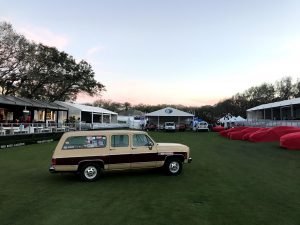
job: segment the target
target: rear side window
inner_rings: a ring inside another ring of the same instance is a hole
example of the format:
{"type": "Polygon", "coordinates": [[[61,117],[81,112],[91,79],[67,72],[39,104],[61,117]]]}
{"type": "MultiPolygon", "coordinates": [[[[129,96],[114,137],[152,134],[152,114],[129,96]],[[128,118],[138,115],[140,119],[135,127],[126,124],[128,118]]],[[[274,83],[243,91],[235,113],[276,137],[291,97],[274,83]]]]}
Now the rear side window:
{"type": "Polygon", "coordinates": [[[129,145],[129,136],[127,135],[112,135],[111,138],[111,147],[128,147],[129,145]]]}
{"type": "Polygon", "coordinates": [[[106,147],[106,145],[107,141],[106,136],[73,136],[75,137],[71,137],[67,138],[63,146],[63,150],[82,149],[98,148],[102,148],[106,147]]]}

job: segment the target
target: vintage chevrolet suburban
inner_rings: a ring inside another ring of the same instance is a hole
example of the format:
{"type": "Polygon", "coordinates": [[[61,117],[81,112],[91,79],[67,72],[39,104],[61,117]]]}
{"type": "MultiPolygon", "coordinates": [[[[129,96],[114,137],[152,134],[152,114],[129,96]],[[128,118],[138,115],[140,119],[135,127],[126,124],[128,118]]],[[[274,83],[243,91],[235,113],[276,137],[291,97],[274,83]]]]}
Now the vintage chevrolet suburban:
{"type": "Polygon", "coordinates": [[[49,170],[51,172],[77,172],[83,181],[93,181],[97,179],[102,171],[123,170],[132,169],[153,168],[162,167],[168,175],[177,175],[181,173],[183,163],[188,163],[192,161],[189,151],[189,147],[181,144],[169,143],[156,143],[147,133],[142,131],[120,130],[103,130],[101,131],[85,131],[67,132],[62,136],[55,149],[52,159],[52,164],[49,170]]]}

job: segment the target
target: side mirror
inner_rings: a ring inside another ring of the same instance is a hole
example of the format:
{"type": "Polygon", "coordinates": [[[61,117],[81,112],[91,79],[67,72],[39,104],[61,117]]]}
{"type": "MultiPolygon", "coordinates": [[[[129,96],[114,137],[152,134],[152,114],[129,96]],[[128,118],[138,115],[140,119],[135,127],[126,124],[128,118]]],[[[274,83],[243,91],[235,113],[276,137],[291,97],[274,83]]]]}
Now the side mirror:
{"type": "Polygon", "coordinates": [[[148,146],[149,150],[152,150],[153,146],[153,143],[148,143],[148,146]]]}

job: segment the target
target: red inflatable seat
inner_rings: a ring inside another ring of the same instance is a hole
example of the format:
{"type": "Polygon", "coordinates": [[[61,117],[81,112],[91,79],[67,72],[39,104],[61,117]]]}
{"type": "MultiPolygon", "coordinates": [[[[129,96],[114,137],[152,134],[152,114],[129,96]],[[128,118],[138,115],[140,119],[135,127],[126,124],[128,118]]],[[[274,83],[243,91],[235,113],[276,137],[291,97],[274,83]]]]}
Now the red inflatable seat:
{"type": "Polygon", "coordinates": [[[281,136],[280,139],[280,146],[287,149],[294,150],[300,150],[300,132],[293,132],[295,133],[291,133],[281,136]]]}
{"type": "Polygon", "coordinates": [[[295,127],[287,126],[277,126],[279,127],[274,127],[264,131],[254,133],[249,136],[249,140],[253,142],[270,142],[279,141],[281,136],[285,135],[286,134],[297,132],[300,132],[300,129],[295,127]]]}
{"type": "Polygon", "coordinates": [[[244,129],[240,131],[230,132],[230,134],[229,138],[233,140],[243,140],[243,136],[248,133],[252,133],[256,131],[261,129],[262,128],[254,127],[250,127],[245,129],[244,129]]]}
{"type": "Polygon", "coordinates": [[[231,129],[224,130],[218,133],[222,136],[225,137],[227,137],[227,135],[229,132],[233,132],[241,130],[248,128],[249,127],[236,127],[234,128],[229,128],[231,129]]]}
{"type": "Polygon", "coordinates": [[[253,132],[249,132],[244,135],[242,139],[245,140],[247,140],[248,142],[250,135],[260,132],[270,129],[268,128],[261,128],[258,130],[253,132]]]}
{"type": "Polygon", "coordinates": [[[240,132],[250,127],[235,127],[237,128],[232,128],[227,134],[227,136],[229,139],[231,134],[236,132],[240,132]]]}
{"type": "Polygon", "coordinates": [[[216,132],[220,132],[225,130],[224,127],[220,126],[215,126],[217,127],[212,127],[212,131],[216,132]]]}

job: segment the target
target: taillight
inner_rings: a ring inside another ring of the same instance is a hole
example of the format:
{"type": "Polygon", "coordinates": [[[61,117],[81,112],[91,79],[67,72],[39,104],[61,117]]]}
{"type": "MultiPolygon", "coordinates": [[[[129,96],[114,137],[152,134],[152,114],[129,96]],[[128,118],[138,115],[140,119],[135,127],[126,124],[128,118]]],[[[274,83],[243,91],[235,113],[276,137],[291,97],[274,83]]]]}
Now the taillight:
{"type": "Polygon", "coordinates": [[[54,158],[52,158],[52,165],[56,165],[56,159],[54,158]]]}

